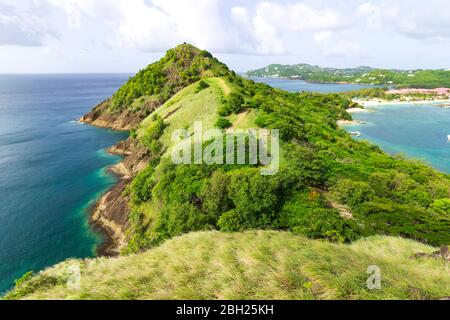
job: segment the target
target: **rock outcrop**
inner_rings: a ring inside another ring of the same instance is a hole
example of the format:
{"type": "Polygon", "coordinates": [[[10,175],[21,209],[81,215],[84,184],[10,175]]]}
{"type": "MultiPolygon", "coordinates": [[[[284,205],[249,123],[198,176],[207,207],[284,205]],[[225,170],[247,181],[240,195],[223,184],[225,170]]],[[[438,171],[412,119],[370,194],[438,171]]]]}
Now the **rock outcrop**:
{"type": "Polygon", "coordinates": [[[110,99],[108,99],[96,106],[93,110],[82,117],[78,120],[81,122],[92,125],[97,127],[115,129],[113,130],[127,131],[136,128],[142,120],[146,118],[153,110],[160,106],[157,102],[147,103],[141,106],[138,113],[127,109],[119,113],[113,113],[109,111],[110,99]]]}
{"type": "Polygon", "coordinates": [[[109,171],[117,175],[120,179],[119,183],[112,188],[104,195],[99,199],[93,208],[90,219],[91,224],[98,230],[104,234],[105,238],[103,245],[98,248],[98,255],[113,256],[119,254],[122,248],[126,247],[127,241],[127,230],[129,226],[129,213],[130,215],[129,198],[125,192],[126,188],[136,174],[145,167],[149,158],[148,152],[128,139],[128,140],[120,142],[108,150],[112,154],[126,156],[121,162],[111,167],[109,171]]]}
{"type": "Polygon", "coordinates": [[[441,249],[430,254],[424,253],[418,253],[413,256],[416,258],[426,258],[443,259],[447,261],[450,261],[450,251],[448,246],[443,246],[440,248],[441,249]]]}

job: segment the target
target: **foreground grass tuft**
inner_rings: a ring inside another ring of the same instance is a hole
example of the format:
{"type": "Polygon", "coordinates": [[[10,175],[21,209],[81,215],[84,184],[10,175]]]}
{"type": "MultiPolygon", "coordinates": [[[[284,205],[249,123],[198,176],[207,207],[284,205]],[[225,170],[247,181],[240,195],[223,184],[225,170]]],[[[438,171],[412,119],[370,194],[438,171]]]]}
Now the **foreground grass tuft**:
{"type": "Polygon", "coordinates": [[[436,249],[413,241],[397,238],[376,236],[358,241],[350,245],[332,244],[324,241],[310,240],[289,233],[270,231],[250,231],[242,233],[230,233],[208,232],[192,233],[166,242],[159,247],[137,255],[110,259],[103,258],[83,261],[67,261],[22,282],[5,298],[14,299],[226,299],[440,299],[450,295],[450,275],[444,260],[411,258],[417,252],[429,253],[436,249]],[[368,277],[367,268],[372,264],[381,268],[381,290],[368,290],[366,283],[368,277]],[[80,289],[66,286],[67,270],[77,264],[81,271],[80,289]]]}

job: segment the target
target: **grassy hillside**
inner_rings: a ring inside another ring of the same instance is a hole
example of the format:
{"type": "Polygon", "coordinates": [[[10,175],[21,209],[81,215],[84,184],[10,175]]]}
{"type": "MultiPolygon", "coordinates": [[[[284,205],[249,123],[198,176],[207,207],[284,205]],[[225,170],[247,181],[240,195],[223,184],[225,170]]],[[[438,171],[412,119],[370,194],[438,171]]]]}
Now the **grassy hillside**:
{"type": "Polygon", "coordinates": [[[174,130],[191,127],[195,121],[201,121],[205,130],[214,128],[214,124],[217,119],[217,115],[223,100],[231,90],[225,79],[221,78],[207,78],[201,81],[208,84],[208,87],[198,92],[199,81],[185,88],[176,94],[150,116],[143,121],[138,129],[138,136],[141,137],[144,135],[146,130],[152,122],[155,115],[161,117],[166,124],[165,131],[161,139],[164,145],[170,146],[171,135],[174,130]]]}
{"type": "Polygon", "coordinates": [[[344,82],[368,84],[381,85],[394,85],[400,87],[427,88],[446,87],[450,87],[450,71],[442,70],[398,70],[376,69],[368,67],[349,68],[345,69],[329,68],[324,68],[307,64],[285,65],[274,64],[260,69],[249,71],[246,75],[256,77],[281,77],[297,79],[301,79],[313,82],[344,82]]]}
{"type": "Polygon", "coordinates": [[[163,104],[179,91],[203,78],[208,78],[218,76],[224,76],[230,73],[226,65],[222,64],[207,51],[203,51],[189,44],[183,44],[167,51],[162,59],[149,65],[132,77],[109,99],[103,102],[82,118],[84,122],[91,123],[95,125],[110,127],[117,129],[127,129],[134,128],[148,115],[163,104]]]}
{"type": "Polygon", "coordinates": [[[164,240],[187,232],[205,230],[240,231],[250,229],[267,229],[286,230],[313,238],[323,238],[337,242],[350,242],[361,237],[379,234],[407,237],[435,245],[450,244],[450,177],[417,162],[389,156],[373,145],[356,141],[336,125],[337,120],[350,117],[345,110],[353,105],[351,100],[342,95],[294,94],[275,89],[230,74],[226,77],[204,79],[206,88],[199,90],[200,83],[195,83],[182,90],[141,124],[136,139],[146,146],[154,156],[153,161],[136,178],[128,189],[132,207],[130,239],[126,253],[135,252],[157,245],[164,240]],[[278,174],[268,177],[260,176],[260,165],[174,165],[166,155],[171,146],[170,138],[173,130],[191,127],[195,120],[203,120],[205,128],[211,128],[220,117],[229,119],[231,126],[238,128],[258,127],[279,129],[281,134],[281,166],[278,174]]]}
{"type": "Polygon", "coordinates": [[[358,241],[350,245],[342,245],[308,239],[283,232],[263,231],[251,231],[243,233],[222,233],[214,232],[194,233],[170,240],[159,247],[143,253],[119,258],[64,262],[24,282],[6,297],[12,299],[221,299],[439,299],[450,295],[450,276],[443,261],[426,258],[411,258],[416,252],[430,253],[433,248],[408,240],[385,237],[374,237],[358,241]],[[366,282],[369,276],[367,270],[370,265],[377,265],[381,270],[381,290],[368,290],[366,282]],[[78,264],[81,269],[80,290],[69,289],[66,284],[69,267],[78,264]]]}

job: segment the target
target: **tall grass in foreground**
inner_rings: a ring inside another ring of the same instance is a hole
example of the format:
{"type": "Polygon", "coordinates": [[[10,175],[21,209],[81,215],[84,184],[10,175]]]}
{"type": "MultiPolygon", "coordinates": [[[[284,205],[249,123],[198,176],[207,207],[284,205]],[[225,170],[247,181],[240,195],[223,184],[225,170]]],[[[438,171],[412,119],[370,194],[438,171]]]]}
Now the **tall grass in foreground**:
{"type": "Polygon", "coordinates": [[[444,260],[411,258],[417,252],[430,253],[435,249],[413,241],[397,238],[376,236],[358,241],[350,245],[332,244],[324,241],[310,240],[284,232],[266,231],[250,231],[242,233],[229,233],[209,232],[193,233],[168,241],[159,247],[141,254],[111,259],[100,259],[81,261],[67,261],[43,272],[18,286],[6,298],[47,299],[439,299],[450,295],[450,275],[444,260]],[[65,276],[68,265],[79,263],[81,268],[81,288],[77,290],[67,289],[65,276]],[[366,285],[368,265],[376,265],[381,268],[382,286],[380,290],[369,290],[366,285]]]}

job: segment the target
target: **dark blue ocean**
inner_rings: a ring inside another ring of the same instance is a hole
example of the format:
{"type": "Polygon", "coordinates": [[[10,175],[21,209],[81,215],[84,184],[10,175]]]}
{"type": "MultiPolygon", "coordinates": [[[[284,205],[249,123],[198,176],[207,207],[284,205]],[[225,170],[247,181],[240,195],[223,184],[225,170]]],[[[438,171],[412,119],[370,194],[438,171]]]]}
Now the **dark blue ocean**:
{"type": "Polygon", "coordinates": [[[87,209],[99,195],[115,183],[115,178],[106,172],[106,167],[116,162],[120,159],[106,153],[104,149],[125,138],[127,134],[84,125],[74,121],[115,91],[128,79],[127,75],[0,75],[0,293],[8,289],[18,277],[29,271],[39,271],[46,267],[72,257],[82,258],[94,256],[96,247],[102,240],[88,225],[87,209]]]}

